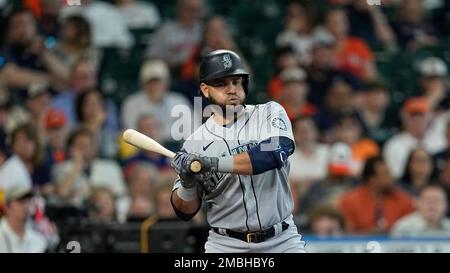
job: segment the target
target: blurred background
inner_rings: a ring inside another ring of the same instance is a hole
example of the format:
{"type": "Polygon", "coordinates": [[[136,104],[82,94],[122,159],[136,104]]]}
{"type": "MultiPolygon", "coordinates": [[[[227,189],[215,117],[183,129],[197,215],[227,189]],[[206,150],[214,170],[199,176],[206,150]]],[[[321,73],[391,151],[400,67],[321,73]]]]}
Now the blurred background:
{"type": "Polygon", "coordinates": [[[176,151],[181,145],[171,137],[170,126],[175,120],[170,114],[172,107],[181,104],[193,108],[194,97],[198,97],[197,66],[202,55],[220,47],[239,52],[252,76],[248,102],[253,104],[274,100],[284,106],[293,125],[297,148],[291,158],[291,183],[295,220],[310,252],[450,252],[450,212],[448,205],[450,194],[450,96],[448,67],[450,63],[450,2],[442,0],[319,0],[312,1],[242,0],[216,1],[212,0],[0,0],[0,252],[202,252],[209,228],[201,211],[190,223],[177,220],[169,201],[175,174],[165,157],[134,149],[119,137],[125,128],[135,128],[176,151]]]}

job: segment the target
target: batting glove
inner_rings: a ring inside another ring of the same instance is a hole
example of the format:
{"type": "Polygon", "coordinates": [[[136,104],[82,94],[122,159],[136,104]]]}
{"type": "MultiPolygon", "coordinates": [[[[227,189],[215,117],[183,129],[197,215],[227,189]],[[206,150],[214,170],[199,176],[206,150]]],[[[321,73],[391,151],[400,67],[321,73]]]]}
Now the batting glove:
{"type": "Polygon", "coordinates": [[[194,187],[197,183],[201,184],[203,179],[202,175],[197,174],[193,174],[190,170],[190,166],[193,161],[198,157],[193,154],[190,154],[184,151],[180,151],[182,152],[178,152],[171,163],[171,165],[174,169],[180,176],[180,182],[182,186],[186,188],[190,188],[194,187]]]}
{"type": "Polygon", "coordinates": [[[198,161],[201,165],[201,169],[199,173],[212,172],[217,171],[219,158],[215,157],[209,157],[201,156],[185,152],[186,151],[181,151],[176,154],[171,164],[171,165],[175,170],[178,174],[185,173],[189,173],[194,174],[191,170],[191,165],[194,161],[198,161]]]}
{"type": "Polygon", "coordinates": [[[180,178],[180,182],[183,187],[188,188],[192,188],[198,184],[196,183],[200,183],[202,178],[200,175],[195,175],[190,173],[182,172],[179,174],[180,178]]]}

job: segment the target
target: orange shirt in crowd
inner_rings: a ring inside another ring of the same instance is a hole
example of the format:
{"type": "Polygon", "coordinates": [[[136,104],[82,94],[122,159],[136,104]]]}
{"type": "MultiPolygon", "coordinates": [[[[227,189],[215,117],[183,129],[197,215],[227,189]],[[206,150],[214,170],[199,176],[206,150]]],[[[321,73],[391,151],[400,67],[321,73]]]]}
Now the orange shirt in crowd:
{"type": "Polygon", "coordinates": [[[42,6],[40,0],[23,0],[23,4],[26,8],[30,9],[37,18],[40,18],[42,14],[42,6]]]}
{"type": "Polygon", "coordinates": [[[281,97],[283,85],[283,83],[280,77],[281,76],[276,75],[271,78],[268,84],[268,93],[269,97],[275,100],[277,100],[281,97]]]}
{"type": "Polygon", "coordinates": [[[335,53],[336,68],[340,70],[346,71],[351,73],[359,78],[364,78],[369,73],[366,68],[368,63],[373,62],[373,56],[371,50],[366,42],[358,38],[352,37],[348,37],[343,43],[340,47],[335,53]]]}
{"type": "Polygon", "coordinates": [[[200,47],[196,46],[192,51],[188,58],[182,66],[181,69],[181,78],[185,80],[194,79],[198,78],[197,77],[197,71],[199,63],[198,63],[200,51],[200,47]]]}
{"type": "Polygon", "coordinates": [[[317,110],[315,106],[313,104],[307,103],[304,105],[300,107],[293,108],[285,104],[281,103],[280,103],[286,111],[287,114],[290,120],[293,120],[299,116],[315,116],[313,115],[317,114],[317,110]]]}
{"type": "MultiPolygon", "coordinates": [[[[344,194],[340,201],[340,207],[346,222],[347,227],[350,232],[361,233],[368,233],[377,227],[377,223],[380,219],[377,219],[377,202],[367,185],[361,185],[351,191],[344,194]]],[[[406,193],[396,188],[381,201],[380,211],[381,215],[385,222],[388,231],[398,219],[414,211],[413,202],[412,198],[406,193]]]]}

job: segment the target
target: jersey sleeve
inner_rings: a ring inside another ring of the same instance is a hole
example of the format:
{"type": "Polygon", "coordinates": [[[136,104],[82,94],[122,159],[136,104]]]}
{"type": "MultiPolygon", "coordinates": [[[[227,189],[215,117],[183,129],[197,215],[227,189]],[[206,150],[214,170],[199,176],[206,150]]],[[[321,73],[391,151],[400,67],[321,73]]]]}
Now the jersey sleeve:
{"type": "Polygon", "coordinates": [[[261,114],[258,118],[258,123],[260,130],[258,135],[259,137],[259,141],[262,141],[272,137],[280,137],[284,136],[294,141],[291,123],[284,108],[279,104],[275,102],[271,101],[265,105],[261,112],[261,114]]]}

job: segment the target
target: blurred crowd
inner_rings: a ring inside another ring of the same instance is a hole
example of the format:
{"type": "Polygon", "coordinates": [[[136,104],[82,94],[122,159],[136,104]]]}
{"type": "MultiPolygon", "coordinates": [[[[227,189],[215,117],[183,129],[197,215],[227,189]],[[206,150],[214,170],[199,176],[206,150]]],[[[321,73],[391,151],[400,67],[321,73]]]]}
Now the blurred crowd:
{"type": "MultiPolygon", "coordinates": [[[[290,181],[295,208],[293,212],[301,233],[322,236],[338,236],[346,234],[370,234],[400,236],[450,236],[450,146],[450,98],[448,66],[450,62],[450,2],[435,0],[383,0],[380,5],[369,5],[367,0],[279,1],[264,0],[222,1],[190,0],[165,1],[131,0],[99,1],[18,0],[0,2],[0,208],[3,216],[0,220],[0,252],[38,252],[55,249],[64,238],[68,218],[104,223],[141,222],[155,215],[161,221],[178,221],[169,203],[172,185],[176,175],[165,157],[134,148],[121,139],[123,129],[134,128],[176,151],[181,143],[172,138],[171,125],[179,118],[171,116],[171,109],[180,104],[192,109],[198,93],[197,70],[201,56],[215,49],[225,48],[239,52],[251,74],[250,104],[274,100],[283,105],[292,123],[297,148],[290,158],[290,181]],[[263,11],[260,19],[235,10],[252,8],[263,11]],[[264,38],[265,16],[279,23],[273,36],[268,23],[264,38]]],[[[200,212],[193,222],[197,225],[206,225],[204,215],[200,212]]],[[[184,116],[188,124],[202,113],[192,111],[192,116],[184,116]]]]}

